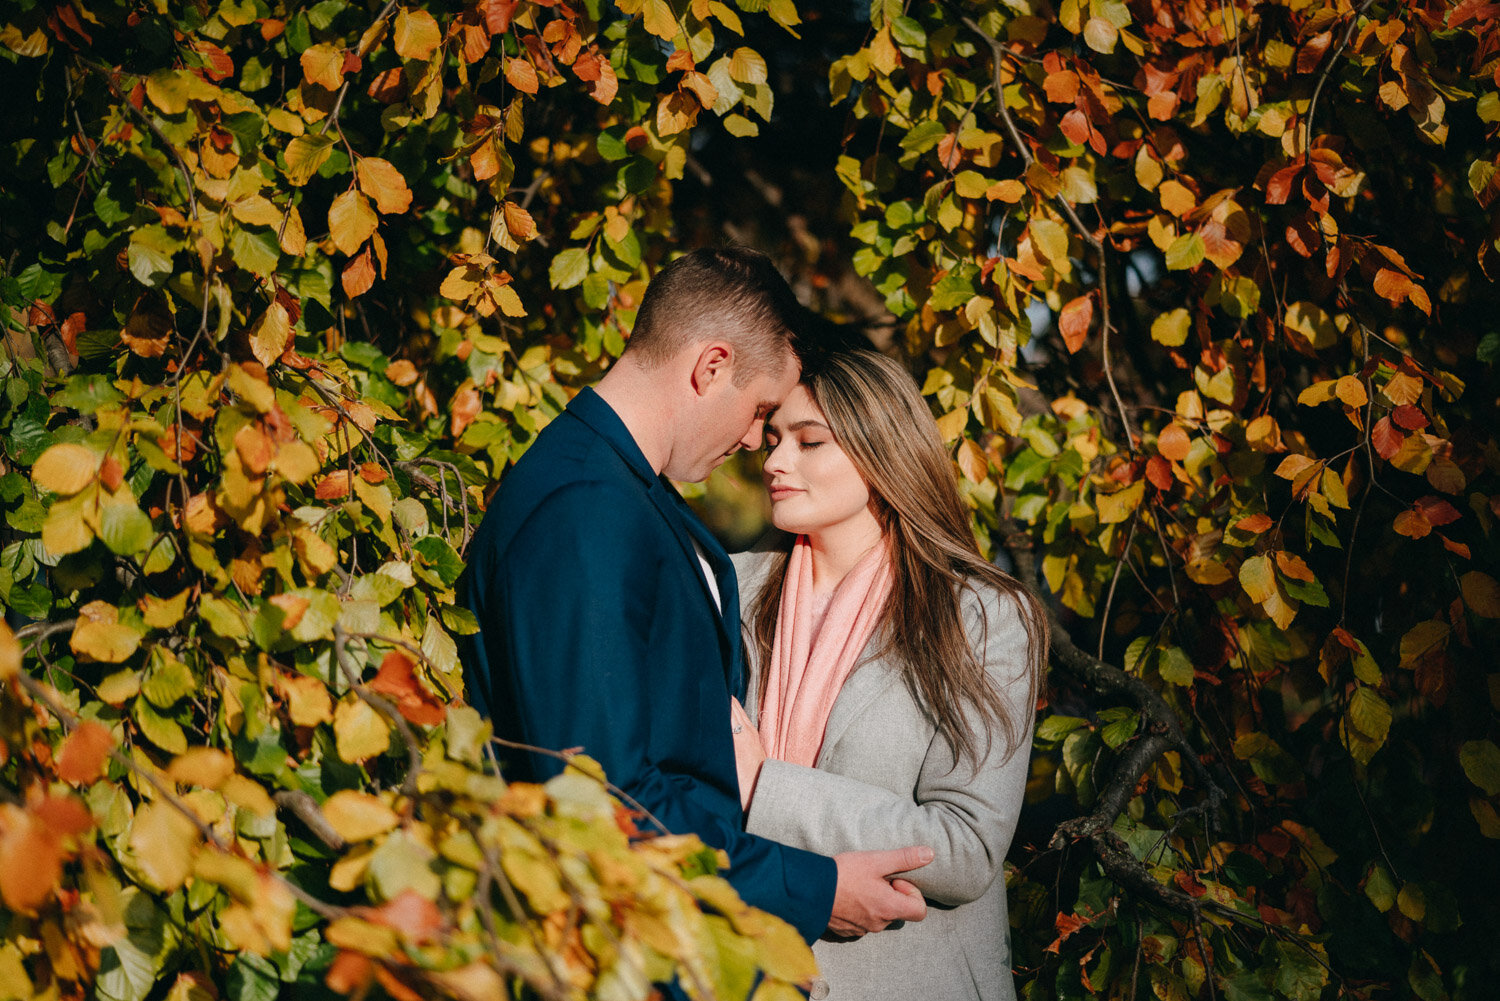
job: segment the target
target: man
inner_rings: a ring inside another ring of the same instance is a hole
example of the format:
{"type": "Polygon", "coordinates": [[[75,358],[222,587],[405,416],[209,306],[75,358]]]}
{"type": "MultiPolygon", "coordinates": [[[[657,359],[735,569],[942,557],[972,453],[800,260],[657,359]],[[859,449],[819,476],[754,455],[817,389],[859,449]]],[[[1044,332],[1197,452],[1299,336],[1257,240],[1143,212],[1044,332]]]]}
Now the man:
{"type": "MultiPolygon", "coordinates": [[[[920,894],[897,891],[885,877],[930,862],[929,848],[844,854],[834,860],[744,833],[731,731],[730,696],[744,691],[735,573],[723,549],[690,511],[667,480],[702,481],[734,450],[759,447],[763,420],[797,382],[800,367],[790,345],[798,305],[779,274],[764,255],[741,248],[696,251],[665,266],[647,288],[627,350],[594,389],[581,392],[504,478],[472,543],[462,594],[482,626],[465,660],[471,699],[505,738],[546,749],[579,747],[602,763],[610,779],[672,833],[695,833],[730,856],[726,876],[747,902],[789,920],[810,942],[826,930],[853,936],[926,914],[920,894]]],[[[562,767],[555,759],[523,754],[506,763],[511,777],[542,780],[562,767]]]]}

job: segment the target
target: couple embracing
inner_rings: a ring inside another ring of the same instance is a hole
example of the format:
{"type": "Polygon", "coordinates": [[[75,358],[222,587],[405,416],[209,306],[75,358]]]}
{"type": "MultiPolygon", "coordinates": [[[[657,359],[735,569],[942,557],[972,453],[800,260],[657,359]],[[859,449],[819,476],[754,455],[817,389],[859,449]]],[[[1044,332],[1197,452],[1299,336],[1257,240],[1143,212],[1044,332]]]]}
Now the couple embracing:
{"type": "MultiPolygon", "coordinates": [[[[505,477],[472,544],[463,595],[482,627],[466,658],[471,700],[507,739],[539,747],[580,748],[601,762],[611,780],[672,832],[692,832],[729,855],[727,877],[746,902],[781,916],[812,941],[821,972],[814,999],[1013,999],[1002,867],[1026,782],[1033,707],[1047,641],[1045,619],[1022,586],[981,558],[932,414],[906,371],[869,350],[821,356],[798,348],[799,306],[768,258],[738,247],[693,252],[663,267],[646,291],[627,350],[594,389],[582,391],[505,477]],[[731,560],[670,484],[705,479],[728,455],[763,443],[776,537],[731,560]]],[[[506,764],[509,777],[543,780],[560,769],[557,761],[524,754],[506,764]]]]}

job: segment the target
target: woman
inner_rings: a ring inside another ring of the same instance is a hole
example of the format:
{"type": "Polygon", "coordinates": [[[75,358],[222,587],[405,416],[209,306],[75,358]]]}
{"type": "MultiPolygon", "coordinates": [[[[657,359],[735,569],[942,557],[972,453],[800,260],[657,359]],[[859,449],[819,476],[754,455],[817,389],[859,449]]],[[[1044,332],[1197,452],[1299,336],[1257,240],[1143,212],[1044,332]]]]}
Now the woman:
{"type": "Polygon", "coordinates": [[[863,350],[834,357],[799,385],[767,422],[764,475],[780,540],[736,557],[750,658],[750,718],[736,702],[737,752],[750,832],[829,855],[851,850],[929,845],[936,860],[905,876],[928,898],[928,918],[857,939],[823,940],[813,946],[822,971],[812,995],[842,1001],[1008,1001],[1015,996],[1010,972],[1003,865],[1026,783],[1031,725],[1047,640],[1046,618],[1022,586],[980,556],[934,419],[909,375],[886,356],[863,350]]]}

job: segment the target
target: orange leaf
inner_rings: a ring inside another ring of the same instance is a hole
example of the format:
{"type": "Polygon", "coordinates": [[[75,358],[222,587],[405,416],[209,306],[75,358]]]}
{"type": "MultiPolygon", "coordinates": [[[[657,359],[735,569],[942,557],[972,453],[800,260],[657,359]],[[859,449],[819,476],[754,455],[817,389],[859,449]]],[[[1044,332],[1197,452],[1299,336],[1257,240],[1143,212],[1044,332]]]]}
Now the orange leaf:
{"type": "Polygon", "coordinates": [[[531,214],[523,208],[507,200],[503,205],[503,213],[505,225],[510,235],[518,244],[534,238],[537,234],[537,228],[531,214]]]}
{"type": "Polygon", "coordinates": [[[413,196],[405,178],[398,169],[387,160],[377,157],[361,157],[356,161],[355,170],[359,189],[374,200],[379,212],[384,214],[401,213],[409,209],[413,196]]]}
{"type": "Polygon", "coordinates": [[[539,90],[539,80],[535,69],[527,60],[513,56],[506,60],[505,76],[508,82],[519,91],[529,94],[536,94],[539,90]]]}
{"type": "Polygon", "coordinates": [[[90,784],[102,775],[104,763],[114,743],[110,730],[97,722],[87,721],[79,725],[64,741],[56,761],[57,776],[63,781],[75,784],[90,784]]]}
{"type": "Polygon", "coordinates": [[[333,200],[328,213],[329,233],[339,251],[347,255],[354,255],[376,230],[378,223],[378,218],[374,209],[363,194],[351,188],[342,193],[333,200]]]}
{"type": "Polygon", "coordinates": [[[1253,534],[1258,534],[1267,530],[1273,526],[1274,522],[1267,514],[1261,512],[1246,517],[1235,523],[1233,527],[1237,530],[1243,531],[1253,534]]]}
{"type": "Polygon", "coordinates": [[[1093,292],[1073,300],[1064,306],[1059,317],[1058,326],[1070,353],[1075,353],[1082,347],[1087,336],[1093,313],[1093,292]]]}
{"type": "Polygon", "coordinates": [[[441,43],[442,37],[437,21],[431,14],[421,10],[401,9],[396,18],[392,39],[395,50],[403,59],[424,60],[429,58],[441,43]]]}
{"type": "Polygon", "coordinates": [[[413,363],[403,359],[391,363],[385,371],[385,377],[398,386],[404,387],[412,384],[417,381],[418,373],[413,363]]]}
{"type": "Polygon", "coordinates": [[[32,816],[16,808],[7,808],[3,817],[4,834],[0,834],[0,898],[10,910],[29,913],[49,897],[62,875],[62,850],[59,835],[41,824],[32,816]]]}
{"type": "Polygon", "coordinates": [[[1185,430],[1178,424],[1174,422],[1164,427],[1158,436],[1158,451],[1161,456],[1174,461],[1184,461],[1190,453],[1191,442],[1185,430]]]}
{"type": "Polygon", "coordinates": [[[1048,74],[1042,83],[1048,102],[1072,105],[1075,101],[1079,90],[1080,83],[1078,75],[1071,70],[1061,70],[1048,74]]]}
{"type": "Polygon", "coordinates": [[[300,61],[306,80],[311,83],[329,90],[338,90],[342,84],[344,71],[344,53],[341,48],[325,43],[310,46],[301,53],[300,61]]]}
{"type": "Polygon", "coordinates": [[[1306,456],[1298,454],[1290,454],[1284,458],[1275,471],[1276,476],[1291,480],[1315,465],[1314,461],[1306,456]]]}
{"type": "Polygon", "coordinates": [[[1174,483],[1169,462],[1159,455],[1148,458],[1145,472],[1146,478],[1159,490],[1164,492],[1170,490],[1174,483]]]}
{"type": "Polygon", "coordinates": [[[373,285],[376,273],[370,246],[366,245],[363,251],[350,259],[341,271],[341,283],[347,297],[352,299],[369,290],[373,285]]]}
{"type": "Polygon", "coordinates": [[[1363,381],[1359,377],[1352,375],[1347,375],[1338,379],[1335,385],[1335,392],[1337,396],[1347,407],[1362,407],[1368,402],[1368,398],[1363,381]]]}
{"type": "Polygon", "coordinates": [[[369,916],[375,921],[400,931],[406,940],[418,944],[434,939],[443,927],[442,915],[436,904],[409,888],[378,908],[373,909],[369,916]]]}
{"type": "Polygon", "coordinates": [[[1413,510],[1406,510],[1397,515],[1393,523],[1394,530],[1399,534],[1415,539],[1424,538],[1431,530],[1431,524],[1420,512],[1413,510]]]}
{"type": "Polygon", "coordinates": [[[1294,554],[1282,551],[1275,554],[1276,565],[1286,577],[1296,580],[1311,582],[1316,579],[1306,562],[1294,554]]]}
{"type": "Polygon", "coordinates": [[[350,476],[346,470],[340,470],[326,475],[318,481],[315,491],[315,496],[322,500],[335,500],[340,499],[348,495],[350,488],[350,476]]]}
{"type": "Polygon", "coordinates": [[[482,399],[478,389],[471,384],[467,384],[455,393],[451,405],[451,416],[450,423],[451,433],[457,438],[474,421],[482,410],[482,399]]]}
{"type": "Polygon", "coordinates": [[[269,436],[256,424],[247,424],[238,431],[234,437],[235,450],[245,470],[254,475],[262,475],[266,470],[275,456],[275,447],[269,436]]]}
{"type": "Polygon", "coordinates": [[[373,980],[375,969],[374,961],[362,954],[354,951],[346,950],[340,952],[329,967],[325,980],[328,987],[337,993],[348,995],[365,988],[373,980]]]}
{"type": "Polygon", "coordinates": [[[1409,405],[1402,405],[1395,408],[1389,418],[1398,426],[1407,430],[1419,430],[1428,426],[1429,421],[1425,413],[1419,408],[1409,405]]]}
{"type": "Polygon", "coordinates": [[[368,684],[369,689],[389,697],[394,701],[402,715],[411,722],[421,725],[434,725],[442,722],[446,716],[443,705],[421,685],[415,674],[413,662],[404,652],[394,651],[386,655],[376,676],[368,684]]]}

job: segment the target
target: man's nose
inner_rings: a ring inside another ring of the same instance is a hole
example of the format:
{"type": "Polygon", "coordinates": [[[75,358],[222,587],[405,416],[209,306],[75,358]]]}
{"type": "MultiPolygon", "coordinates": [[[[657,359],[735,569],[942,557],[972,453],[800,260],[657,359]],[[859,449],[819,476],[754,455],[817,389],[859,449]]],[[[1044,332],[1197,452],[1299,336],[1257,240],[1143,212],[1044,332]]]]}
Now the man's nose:
{"type": "Polygon", "coordinates": [[[764,422],[761,418],[753,421],[738,443],[739,447],[752,451],[760,449],[763,439],[763,430],[764,422]]]}

